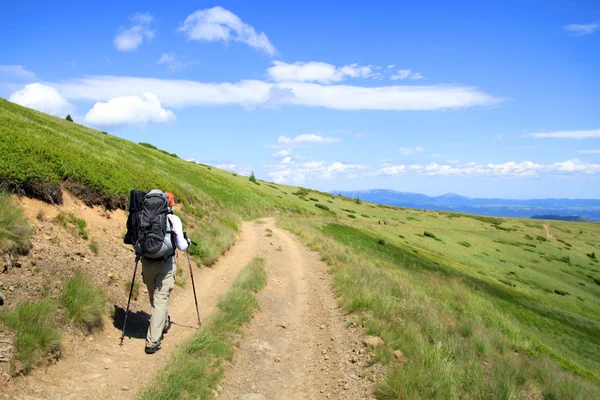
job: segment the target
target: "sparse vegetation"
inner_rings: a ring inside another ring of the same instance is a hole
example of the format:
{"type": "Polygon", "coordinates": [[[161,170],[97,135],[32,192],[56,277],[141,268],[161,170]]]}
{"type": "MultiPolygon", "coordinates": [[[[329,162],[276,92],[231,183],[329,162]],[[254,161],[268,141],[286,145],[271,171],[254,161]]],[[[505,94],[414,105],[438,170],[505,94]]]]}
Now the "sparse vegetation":
{"type": "Polygon", "coordinates": [[[88,239],[88,234],[86,230],[87,224],[85,220],[81,218],[76,217],[73,213],[68,213],[63,211],[57,215],[56,220],[59,224],[65,228],[75,236],[79,236],[84,239],[88,239]]]}
{"type": "Polygon", "coordinates": [[[10,252],[15,251],[22,254],[27,254],[31,246],[29,240],[31,233],[31,228],[28,222],[22,214],[22,210],[15,206],[9,194],[0,190],[0,253],[6,251],[10,252]]]}
{"type": "Polygon", "coordinates": [[[46,299],[39,301],[26,301],[18,305],[14,311],[0,314],[0,320],[12,328],[16,332],[15,347],[15,355],[16,359],[23,363],[25,373],[29,372],[36,363],[40,362],[50,353],[56,353],[60,348],[61,335],[57,327],[56,318],[56,306],[51,300],[46,299]]]}
{"type": "Polygon", "coordinates": [[[96,241],[92,240],[89,246],[91,251],[96,255],[98,255],[100,251],[100,247],[98,243],[96,241]]]}
{"type": "Polygon", "coordinates": [[[102,318],[104,314],[104,296],[102,290],[94,286],[89,279],[79,272],[76,272],[67,282],[61,299],[66,308],[69,317],[74,324],[80,328],[89,332],[102,327],[102,318]]]}

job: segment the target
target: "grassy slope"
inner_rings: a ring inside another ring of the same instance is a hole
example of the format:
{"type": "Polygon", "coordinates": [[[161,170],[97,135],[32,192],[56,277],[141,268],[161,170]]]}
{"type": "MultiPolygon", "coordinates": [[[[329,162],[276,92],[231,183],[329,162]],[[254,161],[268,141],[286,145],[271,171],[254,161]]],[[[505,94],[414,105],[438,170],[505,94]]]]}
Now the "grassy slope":
{"type": "MultiPolygon", "coordinates": [[[[152,149],[0,100],[0,182],[16,187],[39,180],[58,183],[67,177],[110,196],[125,197],[131,188],[146,189],[157,187],[173,191],[185,204],[182,215],[203,242],[201,260],[207,262],[232,244],[239,219],[279,214],[285,227],[299,234],[332,264],[337,289],[349,311],[360,311],[369,322],[369,329],[385,338],[390,350],[402,340],[411,356],[408,366],[392,368],[388,383],[382,387],[382,396],[429,397],[504,397],[505,393],[521,396],[539,392],[548,398],[580,393],[592,397],[600,378],[600,263],[585,254],[594,252],[600,257],[600,224],[490,218],[378,206],[311,191],[308,196],[297,196],[298,188],[267,184],[254,185],[244,177],[187,162],[152,149]],[[420,366],[427,366],[423,371],[438,370],[448,390],[428,391],[438,378],[429,373],[419,376],[420,366]],[[564,375],[556,365],[586,378],[589,383],[564,375]],[[543,223],[550,225],[554,238],[547,239],[543,223]],[[489,359],[502,370],[488,369],[489,359]],[[506,387],[493,386],[500,380],[507,382],[506,387]],[[326,205],[331,211],[319,209],[314,204],[326,205]],[[439,239],[424,236],[425,231],[432,233],[439,239]],[[361,287],[386,289],[365,291],[361,287]],[[376,223],[384,218],[390,225],[376,223]],[[541,371],[555,371],[544,377],[541,371]],[[441,352],[435,355],[428,346],[441,352]],[[522,355],[515,361],[512,353],[522,355]],[[514,370],[523,374],[508,374],[514,370]]],[[[377,355],[383,363],[389,361],[389,352],[377,355]]]]}

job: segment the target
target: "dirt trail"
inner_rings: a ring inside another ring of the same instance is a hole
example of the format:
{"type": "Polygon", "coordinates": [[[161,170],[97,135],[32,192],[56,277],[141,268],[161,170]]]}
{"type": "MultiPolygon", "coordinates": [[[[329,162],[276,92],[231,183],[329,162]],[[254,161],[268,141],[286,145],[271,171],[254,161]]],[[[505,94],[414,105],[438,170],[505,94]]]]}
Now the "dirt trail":
{"type": "Polygon", "coordinates": [[[249,400],[274,399],[355,399],[373,398],[373,394],[376,378],[381,372],[377,367],[370,365],[368,354],[362,343],[362,330],[349,326],[348,318],[344,317],[332,292],[331,281],[327,265],[321,262],[318,254],[308,251],[296,238],[286,231],[276,228],[274,219],[267,219],[264,228],[272,231],[271,247],[261,254],[266,260],[267,285],[259,294],[261,309],[254,317],[245,337],[231,364],[228,368],[219,388],[219,398],[249,400]]]}
{"type": "MultiPolygon", "coordinates": [[[[320,261],[319,255],[308,250],[291,234],[276,227],[274,219],[243,223],[238,242],[210,269],[194,269],[201,316],[206,317],[215,307],[219,296],[229,289],[241,270],[256,256],[265,257],[268,285],[258,294],[261,310],[255,314],[215,395],[220,398],[249,400],[272,399],[359,399],[372,398],[376,382],[382,375],[382,370],[371,362],[369,352],[363,344],[363,330],[343,314],[332,291],[332,284],[327,265],[320,261]]],[[[153,355],[144,354],[145,331],[126,339],[123,347],[118,347],[119,329],[108,323],[104,331],[84,340],[69,337],[69,341],[78,343],[64,343],[69,353],[54,365],[36,369],[27,377],[14,379],[0,391],[0,398],[21,399],[133,399],[150,384],[153,378],[167,363],[178,345],[195,331],[196,319],[193,295],[189,282],[185,289],[176,287],[170,306],[170,313],[174,325],[165,337],[161,351],[153,355]]],[[[178,268],[188,269],[185,257],[177,259],[178,268]]],[[[131,311],[141,311],[139,300],[131,311]]],[[[144,313],[139,320],[148,321],[144,313]]]]}
{"type": "Polygon", "coordinates": [[[551,230],[550,226],[546,224],[543,224],[543,225],[545,229],[547,234],[547,238],[550,239],[554,239],[554,237],[551,230]]]}
{"type": "MultiPolygon", "coordinates": [[[[154,355],[145,355],[144,350],[145,341],[143,336],[126,338],[123,347],[118,346],[120,331],[109,322],[102,333],[92,337],[94,339],[51,367],[36,369],[29,377],[13,380],[8,386],[8,391],[2,391],[5,398],[24,399],[120,399],[135,398],[139,390],[149,384],[153,376],[164,367],[179,343],[189,337],[196,330],[197,320],[191,283],[184,289],[176,286],[169,310],[174,324],[163,341],[162,349],[154,355]]],[[[241,271],[256,254],[258,243],[261,239],[260,227],[250,223],[244,223],[237,244],[211,268],[198,269],[194,266],[196,286],[201,316],[206,317],[215,307],[219,296],[230,288],[232,283],[241,271]]],[[[187,261],[181,254],[177,261],[178,268],[185,268],[185,275],[189,275],[187,261]]]]}

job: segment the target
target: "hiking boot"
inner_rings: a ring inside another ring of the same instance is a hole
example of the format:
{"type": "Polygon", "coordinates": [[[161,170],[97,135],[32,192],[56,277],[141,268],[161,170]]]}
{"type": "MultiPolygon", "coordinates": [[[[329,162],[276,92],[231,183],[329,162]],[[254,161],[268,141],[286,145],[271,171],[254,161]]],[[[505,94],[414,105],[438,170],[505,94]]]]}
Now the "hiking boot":
{"type": "Polygon", "coordinates": [[[172,324],[170,317],[171,316],[168,316],[163,331],[163,335],[167,333],[169,330],[172,324]]]}
{"type": "Polygon", "coordinates": [[[161,346],[160,343],[159,343],[154,346],[146,346],[145,349],[145,353],[148,354],[153,354],[159,350],[160,350],[161,346]]]}

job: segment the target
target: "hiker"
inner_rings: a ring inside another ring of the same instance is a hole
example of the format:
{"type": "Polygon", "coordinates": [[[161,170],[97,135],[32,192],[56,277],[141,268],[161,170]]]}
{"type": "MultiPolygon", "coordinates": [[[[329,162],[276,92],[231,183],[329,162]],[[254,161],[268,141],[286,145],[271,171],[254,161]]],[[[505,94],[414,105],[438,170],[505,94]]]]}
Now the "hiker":
{"type": "MultiPolygon", "coordinates": [[[[159,258],[151,258],[141,255],[143,281],[147,287],[150,301],[152,308],[152,313],[146,339],[145,354],[152,354],[160,349],[163,335],[166,334],[171,326],[171,322],[168,313],[168,302],[175,283],[176,266],[174,258],[175,254],[175,246],[173,246],[172,252],[159,258]]],[[[190,244],[186,236],[184,235],[180,218],[172,213],[172,209],[174,202],[174,198],[173,194],[169,192],[165,192],[168,202],[168,210],[167,217],[171,232],[174,237],[171,237],[172,242],[180,251],[186,251],[190,244]]]]}

